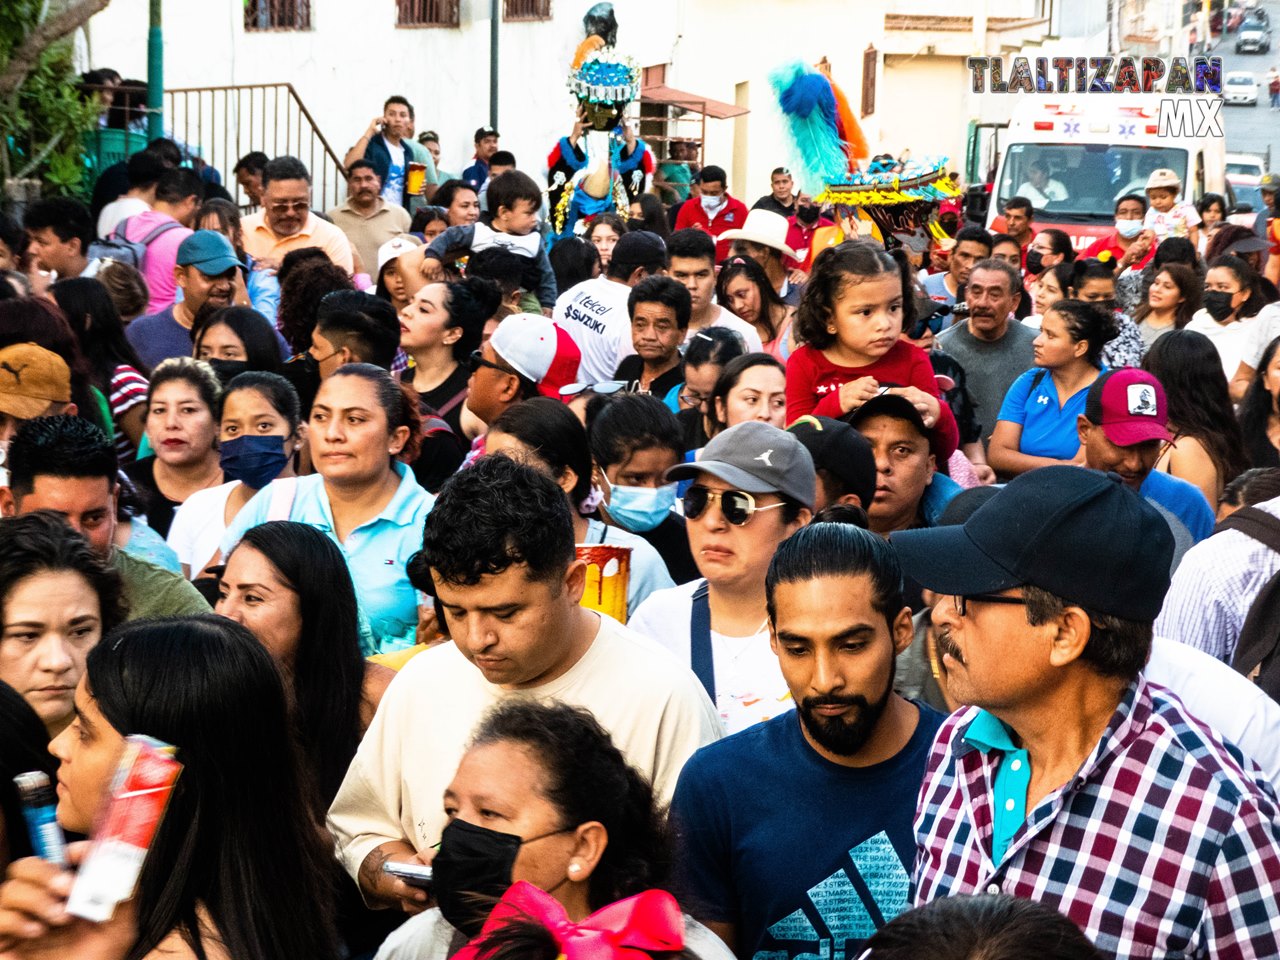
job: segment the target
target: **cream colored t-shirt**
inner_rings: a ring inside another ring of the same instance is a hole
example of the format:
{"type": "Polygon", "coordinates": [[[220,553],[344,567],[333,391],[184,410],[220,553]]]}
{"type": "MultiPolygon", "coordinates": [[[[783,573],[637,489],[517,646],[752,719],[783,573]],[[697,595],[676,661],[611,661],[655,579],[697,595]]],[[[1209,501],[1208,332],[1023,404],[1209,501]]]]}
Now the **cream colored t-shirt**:
{"type": "Polygon", "coordinates": [[[422,852],[436,844],[446,823],[442,798],[478,721],[498,700],[516,695],[558,701],[590,709],[634,768],[650,779],[662,804],[670,802],[681,767],[696,749],[720,738],[722,728],[715,710],[692,672],[658,645],[603,615],[599,630],[587,652],[567,673],[543,686],[516,692],[493,685],[450,642],[423,652],[402,669],[387,690],[329,811],[328,825],[335,838],[339,857],[353,878],[367,855],[383,842],[405,840],[422,852]]]}

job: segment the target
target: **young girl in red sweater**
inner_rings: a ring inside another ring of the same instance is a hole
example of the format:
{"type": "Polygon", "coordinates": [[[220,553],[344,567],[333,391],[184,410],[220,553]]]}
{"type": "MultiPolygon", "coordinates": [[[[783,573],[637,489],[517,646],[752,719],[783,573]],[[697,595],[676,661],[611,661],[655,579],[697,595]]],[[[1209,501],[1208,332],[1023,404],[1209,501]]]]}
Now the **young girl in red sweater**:
{"type": "Polygon", "coordinates": [[[787,422],[807,414],[842,418],[882,391],[903,395],[919,410],[926,425],[950,437],[953,450],[959,436],[952,411],[941,401],[932,366],[926,353],[901,337],[904,293],[911,285],[899,265],[881,246],[858,240],[825,249],[816,257],[795,321],[801,345],[791,356],[787,368],[787,422]]]}

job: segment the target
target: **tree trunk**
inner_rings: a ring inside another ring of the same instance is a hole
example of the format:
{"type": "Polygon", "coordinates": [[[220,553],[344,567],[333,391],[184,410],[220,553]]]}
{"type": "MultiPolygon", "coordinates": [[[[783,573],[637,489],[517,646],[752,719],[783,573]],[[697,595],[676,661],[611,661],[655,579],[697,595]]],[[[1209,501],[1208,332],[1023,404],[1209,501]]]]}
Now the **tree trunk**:
{"type": "Polygon", "coordinates": [[[5,100],[21,86],[44,52],[49,46],[67,36],[82,26],[95,14],[105,9],[111,0],[71,0],[61,11],[38,24],[14,50],[8,62],[0,71],[0,100],[5,100]]]}

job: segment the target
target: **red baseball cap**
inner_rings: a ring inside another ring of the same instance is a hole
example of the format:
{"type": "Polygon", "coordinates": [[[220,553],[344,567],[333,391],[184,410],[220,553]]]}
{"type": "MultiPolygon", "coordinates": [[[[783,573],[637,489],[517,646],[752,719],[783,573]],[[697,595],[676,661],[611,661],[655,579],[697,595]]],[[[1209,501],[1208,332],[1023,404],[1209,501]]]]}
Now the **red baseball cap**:
{"type": "Polygon", "coordinates": [[[1160,382],[1148,372],[1134,368],[1123,368],[1104,372],[1093,382],[1086,399],[1085,416],[1091,423],[1101,426],[1106,437],[1117,446],[1126,447],[1153,440],[1169,441],[1173,439],[1167,428],[1167,410],[1166,395],[1160,382]]]}
{"type": "Polygon", "coordinates": [[[541,395],[559,398],[559,388],[576,380],[582,352],[569,334],[548,318],[535,314],[515,314],[503,319],[489,341],[496,354],[522,376],[536,384],[541,395]]]}

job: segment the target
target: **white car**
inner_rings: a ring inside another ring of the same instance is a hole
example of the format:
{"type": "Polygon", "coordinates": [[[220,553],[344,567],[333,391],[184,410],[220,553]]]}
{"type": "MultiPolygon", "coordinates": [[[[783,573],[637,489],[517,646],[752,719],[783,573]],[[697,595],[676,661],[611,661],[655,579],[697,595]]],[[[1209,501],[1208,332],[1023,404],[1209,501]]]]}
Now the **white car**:
{"type": "Polygon", "coordinates": [[[1255,74],[1251,72],[1240,71],[1228,73],[1222,87],[1223,98],[1226,104],[1257,105],[1260,85],[1255,74]]]}
{"type": "Polygon", "coordinates": [[[1226,158],[1226,173],[1229,178],[1237,176],[1260,178],[1266,171],[1266,163],[1263,157],[1250,154],[1239,154],[1227,153],[1226,158]]]}

